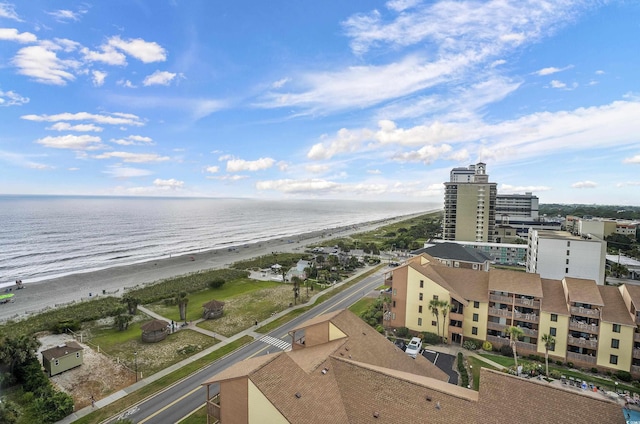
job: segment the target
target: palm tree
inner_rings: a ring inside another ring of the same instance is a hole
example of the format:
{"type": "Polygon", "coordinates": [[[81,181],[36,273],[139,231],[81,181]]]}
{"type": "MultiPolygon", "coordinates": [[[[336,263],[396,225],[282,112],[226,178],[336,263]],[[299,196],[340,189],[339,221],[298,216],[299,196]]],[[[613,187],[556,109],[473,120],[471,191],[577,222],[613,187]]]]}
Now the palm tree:
{"type": "Polygon", "coordinates": [[[510,335],[510,345],[512,348],[514,358],[516,373],[518,368],[517,357],[517,351],[516,346],[517,346],[516,342],[524,333],[522,329],[516,326],[511,326],[506,328],[505,332],[510,335]]]}
{"type": "Polygon", "coordinates": [[[292,283],[293,283],[294,301],[294,306],[296,303],[297,298],[298,300],[299,295],[299,291],[300,283],[301,281],[299,277],[295,276],[294,275],[291,279],[292,283]]]}
{"type": "Polygon", "coordinates": [[[133,317],[131,315],[121,314],[123,315],[119,315],[115,316],[114,321],[115,325],[117,326],[119,331],[125,331],[128,327],[129,323],[132,321],[133,317]]]}
{"type": "Polygon", "coordinates": [[[186,292],[182,291],[182,292],[178,293],[175,298],[175,301],[179,308],[180,320],[185,322],[186,324],[186,311],[189,300],[186,292]]]}
{"type": "Polygon", "coordinates": [[[441,305],[441,302],[435,299],[431,299],[429,303],[428,308],[436,318],[436,324],[437,334],[440,339],[439,318],[439,309],[441,305]]]}
{"type": "Polygon", "coordinates": [[[443,319],[443,327],[442,336],[446,344],[446,335],[448,335],[448,332],[446,331],[447,325],[446,326],[447,320],[447,315],[451,308],[451,306],[448,301],[440,301],[440,307],[441,307],[440,311],[442,315],[443,319]]]}
{"type": "Polygon", "coordinates": [[[137,306],[141,303],[140,299],[133,296],[127,294],[123,296],[122,301],[124,303],[127,305],[128,313],[131,315],[135,315],[137,312],[137,306]]]}
{"type": "Polygon", "coordinates": [[[545,349],[545,358],[546,376],[548,379],[549,375],[548,360],[549,350],[555,345],[555,341],[556,341],[553,335],[549,334],[545,334],[541,337],[541,341],[544,343],[545,349]]]}

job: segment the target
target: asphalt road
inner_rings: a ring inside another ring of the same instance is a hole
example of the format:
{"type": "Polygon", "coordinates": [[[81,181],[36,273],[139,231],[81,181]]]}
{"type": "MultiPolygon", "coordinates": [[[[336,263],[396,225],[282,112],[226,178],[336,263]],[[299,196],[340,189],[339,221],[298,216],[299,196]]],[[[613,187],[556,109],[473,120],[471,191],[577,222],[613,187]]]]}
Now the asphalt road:
{"type": "MultiPolygon", "coordinates": [[[[256,339],[249,344],[218,360],[133,407],[121,413],[111,421],[120,418],[126,418],[135,423],[162,424],[178,422],[204,405],[206,396],[206,388],[200,385],[205,381],[226,368],[239,361],[256,356],[274,352],[283,349],[256,339]]],[[[287,333],[309,319],[319,315],[348,307],[383,283],[382,273],[387,270],[383,268],[378,272],[368,277],[351,287],[334,296],[325,302],[300,315],[267,335],[290,343],[291,339],[287,333]]],[[[274,338],[269,341],[275,342],[274,338]]]]}

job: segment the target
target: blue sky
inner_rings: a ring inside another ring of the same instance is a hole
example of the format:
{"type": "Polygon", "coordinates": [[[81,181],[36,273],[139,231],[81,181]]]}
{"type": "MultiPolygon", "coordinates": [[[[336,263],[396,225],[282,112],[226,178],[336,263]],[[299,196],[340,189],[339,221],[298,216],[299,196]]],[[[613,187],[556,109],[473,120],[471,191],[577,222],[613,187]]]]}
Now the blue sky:
{"type": "Polygon", "coordinates": [[[627,1],[420,1],[416,0],[299,2],[293,1],[139,1],[65,2],[0,0],[0,194],[128,195],[395,200],[443,203],[443,186],[452,168],[483,161],[499,193],[535,192],[543,203],[640,204],[640,82],[639,73],[640,3],[627,1]]]}

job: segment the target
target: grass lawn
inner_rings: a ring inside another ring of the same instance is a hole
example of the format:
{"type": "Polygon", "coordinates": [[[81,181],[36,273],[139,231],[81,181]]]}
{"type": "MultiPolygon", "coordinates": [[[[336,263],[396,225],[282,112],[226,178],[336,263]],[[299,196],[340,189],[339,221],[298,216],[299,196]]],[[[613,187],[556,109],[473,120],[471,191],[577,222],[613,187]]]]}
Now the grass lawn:
{"type": "MultiPolygon", "coordinates": [[[[196,320],[202,317],[202,305],[214,299],[223,301],[239,295],[262,289],[271,288],[281,285],[281,283],[270,281],[260,281],[244,278],[229,282],[222,287],[217,289],[209,289],[194,293],[188,295],[189,302],[187,306],[187,321],[191,321],[196,320]]],[[[159,302],[144,306],[168,319],[176,322],[180,321],[178,306],[174,305],[167,306],[162,302],[159,302]]]]}
{"type": "Polygon", "coordinates": [[[203,424],[207,422],[207,411],[206,406],[203,406],[184,420],[178,422],[181,424],[203,424]]]}
{"type": "Polygon", "coordinates": [[[366,297],[361,299],[348,308],[349,310],[358,316],[369,308],[369,306],[375,302],[376,298],[366,297]]]}
{"type": "Polygon", "coordinates": [[[470,370],[472,375],[471,376],[473,382],[472,384],[472,388],[477,391],[479,388],[480,371],[481,367],[494,370],[500,371],[496,368],[477,358],[473,357],[466,357],[467,361],[473,368],[470,370]]]}

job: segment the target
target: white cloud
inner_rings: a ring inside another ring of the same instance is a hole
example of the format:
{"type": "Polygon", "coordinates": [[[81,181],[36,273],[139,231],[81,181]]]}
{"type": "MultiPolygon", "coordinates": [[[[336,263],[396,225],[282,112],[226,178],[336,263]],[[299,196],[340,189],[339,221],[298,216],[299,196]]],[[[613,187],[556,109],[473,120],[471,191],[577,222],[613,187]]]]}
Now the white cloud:
{"type": "Polygon", "coordinates": [[[413,7],[420,4],[421,0],[390,0],[385,4],[387,8],[395,11],[400,12],[413,7]]]}
{"type": "Polygon", "coordinates": [[[39,122],[79,121],[88,121],[100,124],[113,125],[119,125],[140,126],[144,125],[141,119],[136,115],[124,113],[98,114],[94,114],[86,112],[80,112],[76,113],[63,113],[52,115],[25,115],[21,116],[22,119],[39,122]]]}
{"type": "Polygon", "coordinates": [[[32,46],[21,48],[11,62],[18,68],[18,73],[24,75],[28,76],[41,83],[57,85],[66,85],[67,82],[75,79],[74,75],[68,71],[79,67],[80,63],[74,60],[63,60],[57,57],[56,52],[41,45],[36,46],[32,46]]]}
{"type": "Polygon", "coordinates": [[[320,179],[298,180],[286,179],[280,180],[260,181],[256,183],[256,188],[259,190],[273,190],[288,193],[322,192],[330,192],[335,190],[339,187],[338,183],[320,179]]]}
{"type": "Polygon", "coordinates": [[[595,188],[597,185],[597,183],[590,181],[586,180],[586,181],[577,182],[572,184],[571,187],[574,188],[582,189],[583,188],[595,188]]]}
{"type": "Polygon", "coordinates": [[[330,171],[331,168],[330,165],[324,164],[311,164],[305,166],[305,170],[311,173],[316,173],[316,174],[320,173],[324,173],[330,171]]]}
{"type": "Polygon", "coordinates": [[[80,50],[83,55],[85,60],[93,62],[100,62],[111,65],[127,65],[126,56],[122,53],[118,51],[113,47],[108,45],[103,45],[105,46],[101,46],[101,51],[92,51],[85,47],[80,50]]]}
{"type": "Polygon", "coordinates": [[[128,167],[123,167],[119,165],[114,165],[109,167],[109,169],[103,172],[115,178],[120,179],[124,179],[140,177],[151,175],[152,173],[151,171],[143,169],[128,167]]]}
{"type": "Polygon", "coordinates": [[[96,70],[92,71],[92,79],[94,86],[98,87],[103,85],[106,77],[108,75],[107,72],[99,71],[96,70]]]}
{"type": "Polygon", "coordinates": [[[29,103],[30,99],[22,96],[12,91],[4,91],[0,90],[0,107],[3,106],[7,107],[10,106],[20,106],[29,103]]]}
{"type": "Polygon", "coordinates": [[[109,39],[107,44],[120,50],[144,63],[161,62],[166,60],[166,50],[156,42],[148,42],[142,39],[133,39],[123,40],[118,36],[114,36],[109,39]]]}
{"type": "Polygon", "coordinates": [[[254,161],[248,161],[240,159],[236,159],[228,160],[226,167],[227,172],[255,171],[265,170],[273,166],[276,160],[266,157],[268,158],[261,158],[254,161]]]}
{"type": "Polygon", "coordinates": [[[601,75],[605,74],[605,71],[601,70],[598,70],[594,73],[597,75],[601,75]]]}
{"type": "Polygon", "coordinates": [[[272,83],[272,88],[279,88],[283,87],[286,83],[290,81],[290,78],[286,77],[272,83]]]}
{"type": "Polygon", "coordinates": [[[117,81],[117,84],[126,88],[138,88],[129,80],[121,80],[117,81]]]}
{"type": "Polygon", "coordinates": [[[70,10],[61,10],[63,9],[51,12],[46,12],[55,18],[59,22],[65,23],[71,21],[79,21],[81,15],[85,12],[74,12],[70,10]]]}
{"type": "Polygon", "coordinates": [[[143,86],[158,85],[169,85],[174,78],[178,74],[165,71],[156,70],[153,74],[147,76],[143,81],[143,86]]]}
{"type": "Polygon", "coordinates": [[[491,68],[494,68],[507,63],[507,61],[503,59],[501,59],[493,61],[490,65],[491,68]]]}
{"type": "Polygon", "coordinates": [[[452,150],[451,146],[447,144],[443,144],[439,146],[427,145],[416,151],[405,152],[394,155],[393,159],[400,162],[421,162],[425,164],[430,164],[452,150]]]}
{"type": "Polygon", "coordinates": [[[209,166],[206,168],[206,172],[211,173],[215,173],[219,172],[219,166],[209,166]]]}
{"type": "Polygon", "coordinates": [[[17,29],[13,28],[0,28],[0,40],[13,41],[20,43],[32,43],[37,41],[37,36],[29,32],[25,32],[19,33],[17,29]]]}
{"type": "Polygon", "coordinates": [[[110,141],[116,144],[128,146],[129,145],[138,145],[153,144],[152,138],[143,136],[135,135],[130,135],[126,137],[119,139],[111,139],[110,141]]]}
{"type": "Polygon", "coordinates": [[[19,18],[19,17],[15,11],[15,8],[13,4],[5,3],[0,3],[0,17],[11,19],[21,22],[23,21],[19,18]]]}
{"type": "Polygon", "coordinates": [[[628,164],[640,164],[640,155],[635,155],[635,156],[623,159],[623,163],[628,164]]]}
{"type": "Polygon", "coordinates": [[[640,181],[628,181],[624,182],[616,184],[616,186],[620,188],[630,186],[640,186],[640,181]]]}
{"type": "Polygon", "coordinates": [[[249,178],[248,177],[247,175],[243,175],[236,174],[232,175],[212,176],[207,176],[207,179],[210,179],[224,181],[237,181],[245,179],[249,178]]]}
{"type": "Polygon", "coordinates": [[[127,163],[141,163],[160,162],[167,161],[171,158],[164,156],[160,156],[156,154],[148,154],[124,152],[107,152],[95,156],[95,158],[100,159],[109,159],[113,158],[120,159],[127,163]]]}
{"type": "Polygon", "coordinates": [[[533,72],[539,76],[545,76],[564,71],[573,67],[573,65],[570,65],[563,68],[551,67],[543,68],[535,72],[533,72]]]}
{"type": "Polygon", "coordinates": [[[174,190],[181,189],[184,185],[184,181],[180,181],[175,179],[169,179],[165,180],[161,179],[157,179],[153,181],[154,186],[169,190],[174,190]]]}
{"type": "Polygon", "coordinates": [[[36,140],[36,143],[40,144],[46,147],[61,149],[86,150],[94,150],[104,147],[100,144],[101,138],[97,136],[83,135],[65,135],[55,137],[49,136],[36,140]]]}
{"type": "Polygon", "coordinates": [[[58,122],[53,125],[45,129],[49,130],[64,131],[89,132],[102,132],[104,128],[91,124],[84,124],[72,125],[66,122],[58,122]]]}
{"type": "Polygon", "coordinates": [[[560,89],[562,88],[566,88],[566,84],[565,83],[558,80],[552,80],[550,83],[551,87],[560,89]]]}

